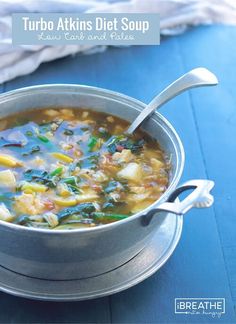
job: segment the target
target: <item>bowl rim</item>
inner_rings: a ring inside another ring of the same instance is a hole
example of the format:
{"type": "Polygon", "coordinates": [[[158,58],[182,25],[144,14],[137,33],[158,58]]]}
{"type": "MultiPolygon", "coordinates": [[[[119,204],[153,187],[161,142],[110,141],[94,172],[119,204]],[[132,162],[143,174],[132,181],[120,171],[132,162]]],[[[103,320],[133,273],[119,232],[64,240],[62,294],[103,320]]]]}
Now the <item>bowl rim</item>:
{"type": "MultiPolygon", "coordinates": [[[[47,235],[59,235],[68,234],[72,235],[78,233],[85,232],[100,231],[100,232],[108,230],[110,228],[116,227],[138,218],[148,213],[149,211],[158,206],[160,202],[165,200],[176,187],[178,184],[183,172],[185,161],[185,154],[183,145],[181,139],[172,125],[165,117],[155,110],[153,116],[155,116],[165,125],[175,138],[175,143],[178,148],[179,154],[177,154],[177,161],[179,164],[178,170],[164,193],[160,197],[160,198],[146,208],[124,219],[115,222],[93,227],[73,229],[74,230],[65,230],[45,229],[29,227],[7,222],[0,220],[0,225],[15,230],[25,232],[36,232],[47,235]],[[181,159],[178,160],[180,155],[181,159]]],[[[147,105],[144,102],[122,93],[104,88],[86,85],[69,83],[54,83],[52,84],[43,84],[24,87],[8,91],[0,94],[0,104],[6,100],[20,97],[23,95],[27,95],[30,91],[30,94],[38,92],[42,92],[54,89],[64,88],[68,93],[73,87],[73,91],[81,89],[95,92],[108,98],[111,98],[120,101],[129,105],[134,104],[137,106],[133,109],[140,111],[147,105]]]]}

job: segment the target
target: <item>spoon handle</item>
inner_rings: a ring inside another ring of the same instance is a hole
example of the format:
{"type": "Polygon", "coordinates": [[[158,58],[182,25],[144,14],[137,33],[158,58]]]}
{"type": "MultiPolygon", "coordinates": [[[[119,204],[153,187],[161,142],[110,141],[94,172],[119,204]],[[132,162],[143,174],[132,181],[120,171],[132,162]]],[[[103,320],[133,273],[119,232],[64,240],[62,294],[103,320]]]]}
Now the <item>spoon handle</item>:
{"type": "Polygon", "coordinates": [[[144,120],[148,117],[157,109],[165,103],[171,99],[184,91],[195,87],[206,86],[210,86],[218,84],[218,81],[215,75],[208,70],[204,68],[197,68],[190,71],[182,76],[172,83],[153,99],[146,107],[137,117],[132,123],[129,127],[126,132],[128,134],[132,134],[140,125],[144,120]]]}

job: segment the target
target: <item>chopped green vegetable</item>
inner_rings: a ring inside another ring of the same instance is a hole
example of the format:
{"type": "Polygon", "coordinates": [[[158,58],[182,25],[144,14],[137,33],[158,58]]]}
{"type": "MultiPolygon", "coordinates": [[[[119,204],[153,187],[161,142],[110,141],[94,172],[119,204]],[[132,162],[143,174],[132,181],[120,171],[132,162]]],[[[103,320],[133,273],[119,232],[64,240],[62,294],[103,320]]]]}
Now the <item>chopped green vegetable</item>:
{"type": "Polygon", "coordinates": [[[64,131],[64,135],[66,135],[70,136],[74,134],[74,132],[73,131],[69,129],[65,129],[64,131]]]}
{"type": "Polygon", "coordinates": [[[77,183],[80,179],[78,177],[73,176],[66,178],[62,179],[62,182],[65,183],[70,191],[77,194],[80,194],[81,192],[77,186],[77,183]]]}
{"type": "Polygon", "coordinates": [[[44,133],[45,133],[51,130],[51,122],[47,122],[45,123],[41,123],[40,126],[40,131],[44,133]]]}
{"type": "Polygon", "coordinates": [[[75,176],[70,176],[72,177],[64,178],[63,181],[64,183],[69,184],[75,186],[77,186],[77,180],[75,176]]]}
{"type": "Polygon", "coordinates": [[[54,170],[49,174],[51,177],[56,176],[61,174],[63,170],[63,167],[59,167],[54,170]]]}
{"type": "Polygon", "coordinates": [[[106,211],[110,211],[114,210],[115,206],[116,205],[112,202],[105,202],[102,207],[103,210],[106,211]]]}
{"type": "Polygon", "coordinates": [[[25,134],[30,137],[34,136],[33,135],[33,132],[31,131],[26,131],[26,133],[25,134]]]}
{"type": "Polygon", "coordinates": [[[137,154],[142,149],[144,145],[144,141],[143,139],[137,140],[136,141],[123,135],[119,135],[117,136],[113,136],[109,139],[105,145],[107,148],[108,152],[112,154],[120,150],[116,149],[119,148],[127,149],[131,150],[132,153],[136,153],[137,154]]]}
{"type": "Polygon", "coordinates": [[[81,190],[76,186],[69,184],[67,184],[67,185],[71,192],[78,194],[82,193],[81,192],[81,190]]]}
{"type": "Polygon", "coordinates": [[[107,201],[103,204],[102,209],[107,212],[113,211],[114,210],[118,211],[123,208],[126,204],[124,201],[116,201],[111,197],[107,196],[107,201]]]}
{"type": "Polygon", "coordinates": [[[102,127],[99,127],[98,131],[100,136],[105,139],[107,140],[111,135],[109,133],[106,128],[102,127]]]}
{"type": "Polygon", "coordinates": [[[43,217],[44,217],[44,218],[47,222],[50,227],[54,227],[58,225],[59,221],[58,223],[58,219],[57,215],[51,212],[46,212],[48,213],[45,213],[43,217]]]}
{"type": "Polygon", "coordinates": [[[83,168],[90,169],[95,169],[97,168],[100,156],[100,152],[94,152],[89,155],[83,158],[79,163],[79,166],[82,170],[83,168]]]}
{"type": "Polygon", "coordinates": [[[37,146],[32,146],[30,150],[31,151],[24,152],[23,151],[22,156],[27,156],[33,154],[37,152],[40,152],[41,148],[40,150],[40,146],[36,145],[37,146]]]}
{"type": "Polygon", "coordinates": [[[130,216],[128,215],[111,213],[97,212],[93,212],[91,216],[97,221],[115,221],[124,219],[126,218],[130,216]]]}
{"type": "Polygon", "coordinates": [[[81,167],[81,163],[79,162],[73,162],[72,164],[71,162],[68,168],[69,173],[73,173],[71,172],[75,171],[76,167],[81,167]]]}
{"type": "Polygon", "coordinates": [[[39,228],[44,229],[48,229],[50,228],[48,224],[49,223],[41,222],[32,221],[28,222],[24,225],[28,227],[39,228]]]}
{"type": "Polygon", "coordinates": [[[0,190],[0,219],[17,224],[29,227],[52,229],[68,229],[97,226],[124,219],[146,208],[152,203],[158,200],[168,187],[168,176],[171,169],[171,161],[166,162],[164,153],[156,141],[140,130],[131,135],[124,132],[128,123],[117,117],[97,112],[87,111],[83,108],[78,109],[50,107],[41,110],[31,111],[7,118],[2,118],[0,134],[0,190]],[[14,128],[14,120],[21,120],[25,115],[31,122],[14,128]]]}
{"type": "Polygon", "coordinates": [[[124,189],[123,185],[120,182],[116,181],[110,181],[107,186],[104,190],[105,194],[106,192],[107,194],[112,192],[118,189],[120,190],[120,191],[124,189]]]}
{"type": "Polygon", "coordinates": [[[91,136],[88,143],[89,151],[93,151],[93,150],[98,142],[98,138],[94,136],[91,136]]]}
{"type": "Polygon", "coordinates": [[[37,138],[43,142],[46,143],[50,142],[49,141],[49,140],[46,136],[42,135],[38,135],[37,138]]]}
{"type": "Polygon", "coordinates": [[[84,133],[85,132],[89,130],[89,127],[81,127],[81,129],[84,133]]]}
{"type": "Polygon", "coordinates": [[[53,177],[50,176],[47,171],[42,170],[30,169],[24,172],[24,177],[26,181],[31,182],[35,182],[43,184],[51,188],[52,188],[56,187],[58,180],[55,176],[53,177]]]}
{"type": "Polygon", "coordinates": [[[24,225],[28,223],[29,221],[30,223],[30,219],[28,215],[21,215],[15,219],[15,223],[20,225],[24,225]]]}
{"type": "Polygon", "coordinates": [[[83,203],[76,206],[67,208],[66,208],[62,210],[57,214],[59,221],[59,222],[63,219],[67,217],[75,214],[88,215],[96,210],[94,204],[92,203],[83,203]]]}

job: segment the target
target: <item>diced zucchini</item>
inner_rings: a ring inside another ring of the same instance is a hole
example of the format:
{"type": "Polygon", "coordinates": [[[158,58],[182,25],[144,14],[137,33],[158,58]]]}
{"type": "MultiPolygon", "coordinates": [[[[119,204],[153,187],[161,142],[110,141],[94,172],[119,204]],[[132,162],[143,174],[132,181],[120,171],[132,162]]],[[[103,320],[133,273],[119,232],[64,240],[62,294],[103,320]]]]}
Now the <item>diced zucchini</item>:
{"type": "Polygon", "coordinates": [[[57,215],[51,212],[47,212],[49,213],[44,214],[44,216],[43,216],[45,220],[46,220],[50,227],[54,227],[58,225],[59,224],[57,215]]]}
{"type": "Polygon", "coordinates": [[[43,216],[41,215],[30,215],[32,216],[28,216],[28,217],[30,221],[42,223],[43,221],[43,216]]]}
{"type": "Polygon", "coordinates": [[[4,187],[15,188],[16,186],[16,179],[14,173],[10,170],[2,170],[4,171],[0,171],[0,186],[4,187]]]}

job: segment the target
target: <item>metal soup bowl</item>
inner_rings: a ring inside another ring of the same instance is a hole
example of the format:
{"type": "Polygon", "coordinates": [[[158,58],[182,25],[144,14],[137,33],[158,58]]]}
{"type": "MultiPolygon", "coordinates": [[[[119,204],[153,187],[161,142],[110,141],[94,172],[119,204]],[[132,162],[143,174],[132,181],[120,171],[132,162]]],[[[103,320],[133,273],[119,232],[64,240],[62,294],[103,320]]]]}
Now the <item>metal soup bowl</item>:
{"type": "MultiPolygon", "coordinates": [[[[171,170],[169,187],[160,199],[144,210],[126,219],[109,224],[92,228],[86,228],[71,230],[49,230],[30,228],[0,221],[0,265],[14,271],[28,276],[45,279],[60,280],[85,278],[98,275],[120,266],[138,254],[148,243],[169,212],[182,215],[192,207],[206,207],[212,205],[213,199],[209,192],[213,185],[213,181],[201,180],[193,180],[176,189],[184,167],[184,150],[178,135],[168,121],[160,113],[155,113],[150,119],[143,124],[143,129],[159,142],[166,153],[171,156],[172,169],[171,170]],[[180,202],[176,199],[181,191],[193,189],[189,196],[180,202]]],[[[0,95],[0,117],[6,117],[16,113],[34,109],[36,114],[39,108],[59,107],[88,108],[92,110],[109,113],[123,118],[128,121],[133,121],[140,111],[144,108],[145,104],[132,98],[119,93],[93,87],[74,85],[54,84],[29,87],[8,92],[0,95]]]]}

